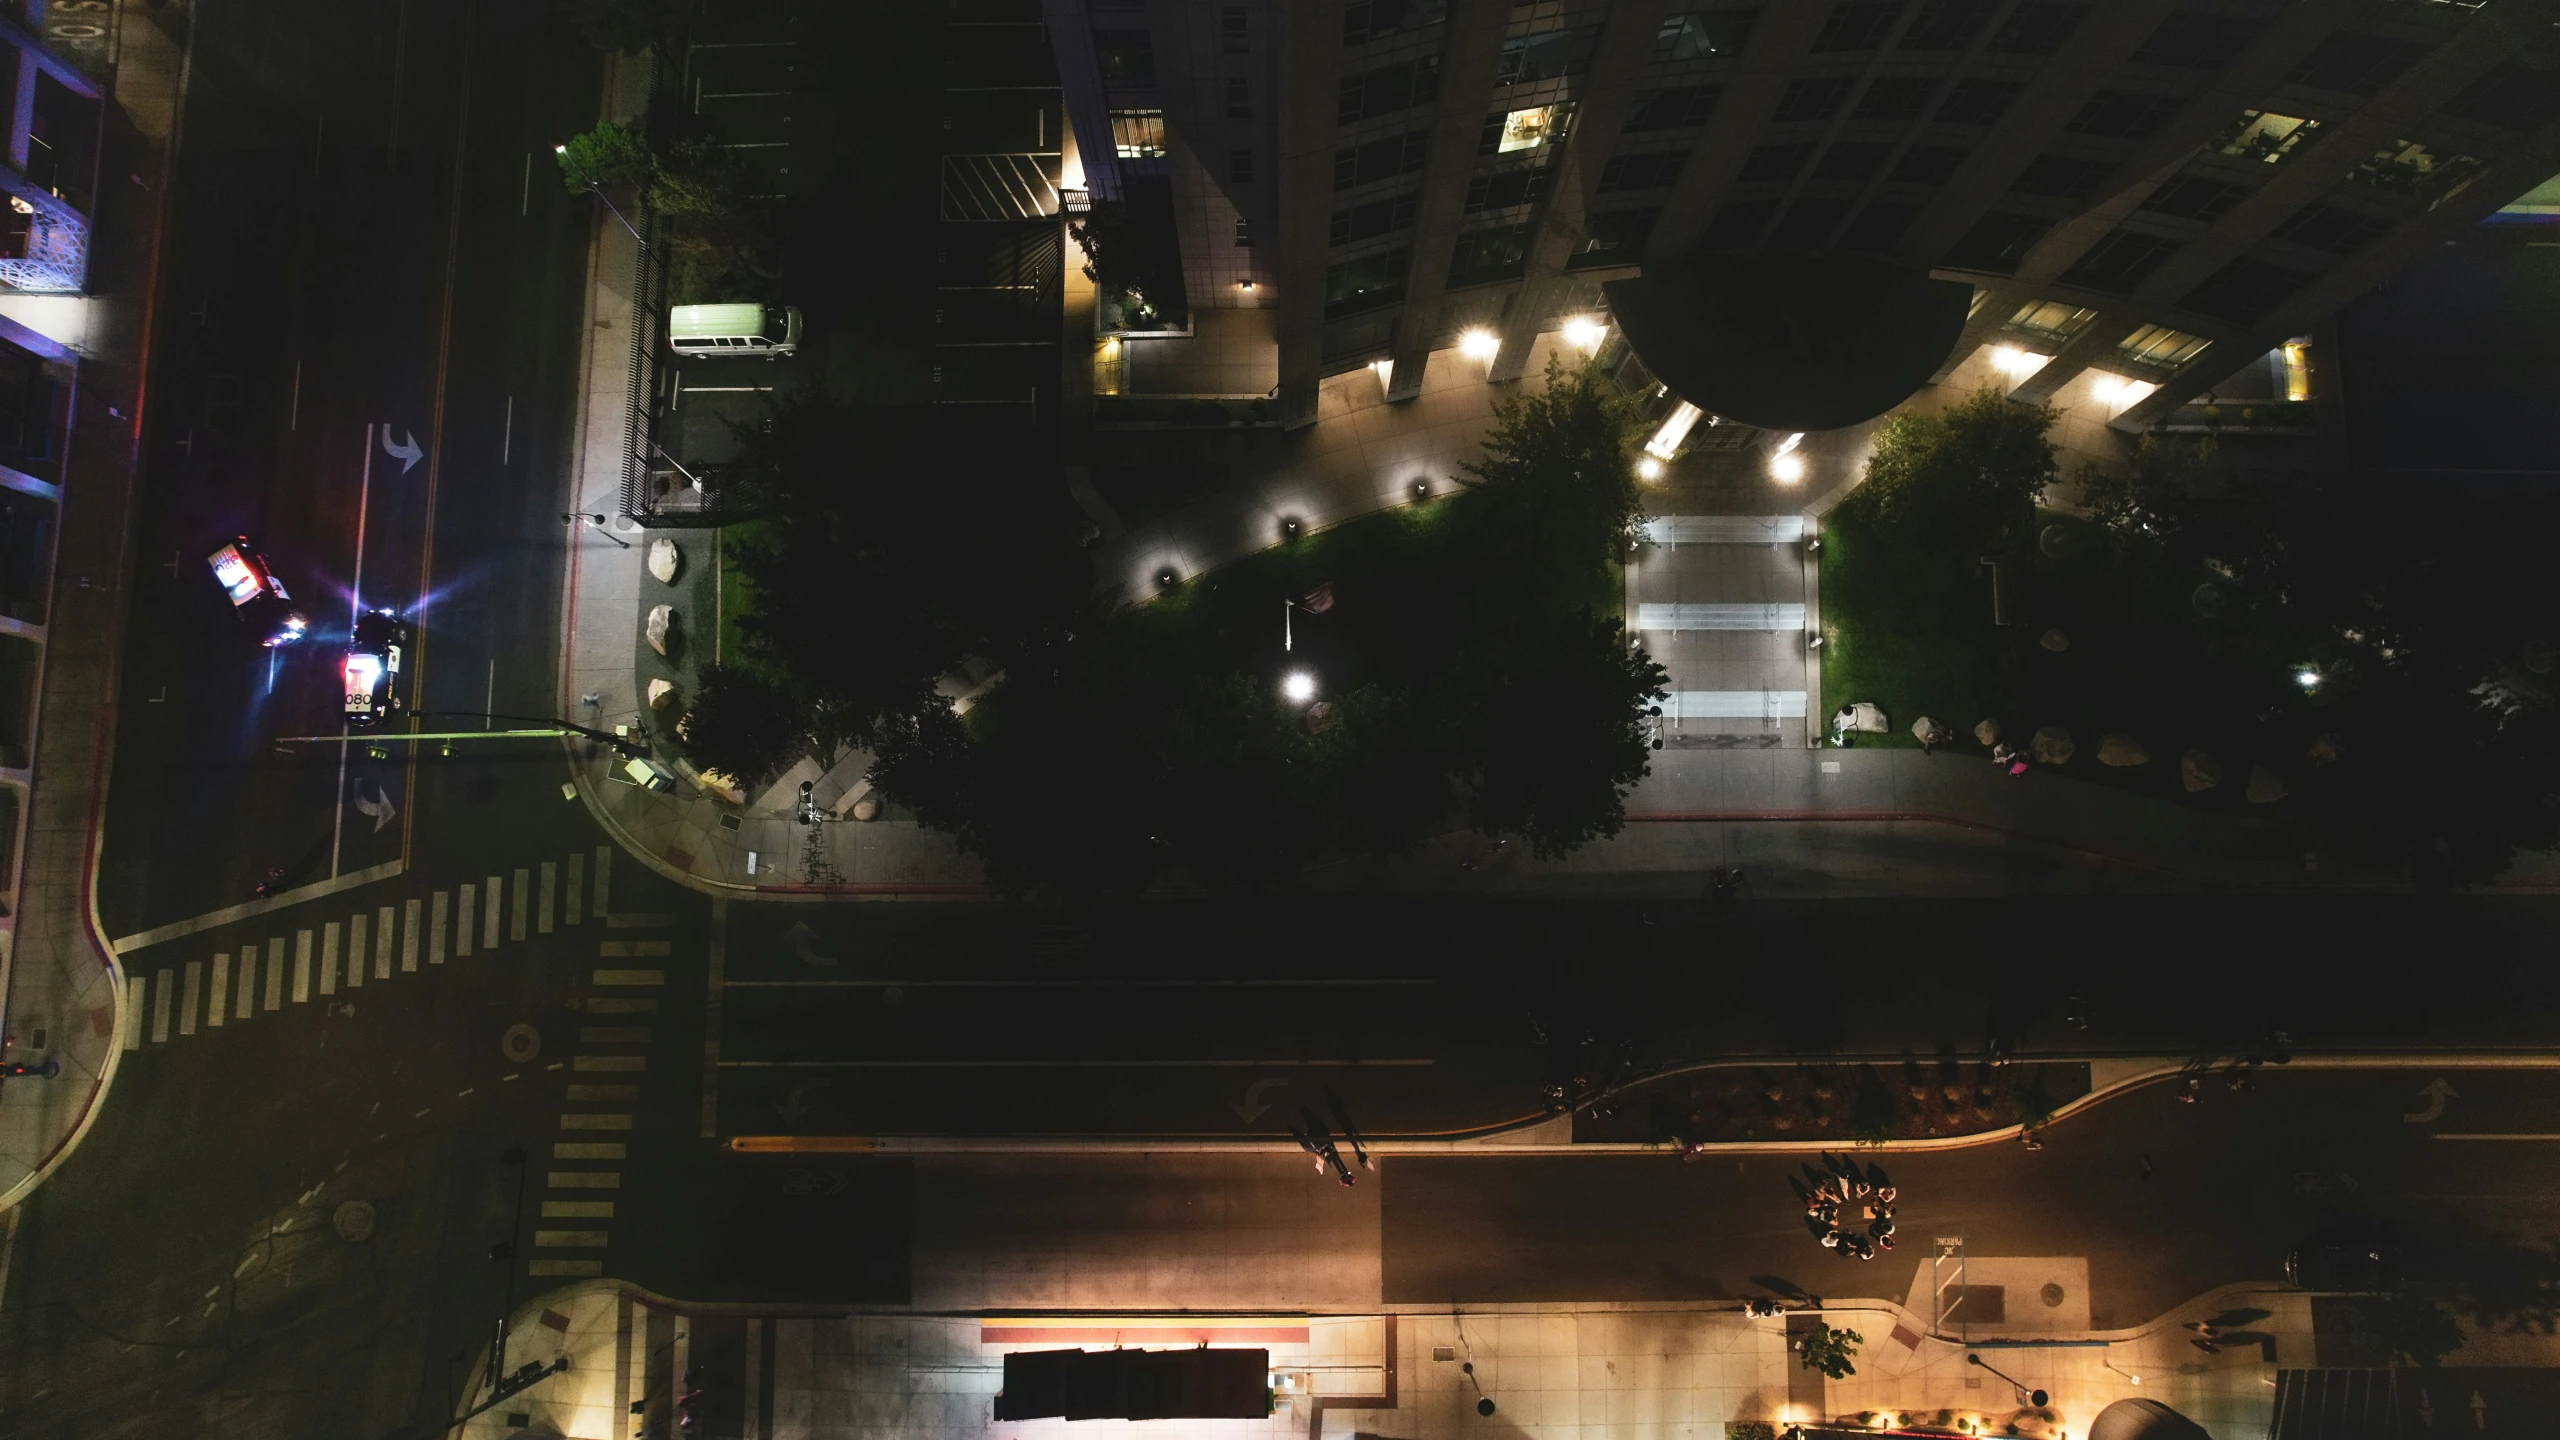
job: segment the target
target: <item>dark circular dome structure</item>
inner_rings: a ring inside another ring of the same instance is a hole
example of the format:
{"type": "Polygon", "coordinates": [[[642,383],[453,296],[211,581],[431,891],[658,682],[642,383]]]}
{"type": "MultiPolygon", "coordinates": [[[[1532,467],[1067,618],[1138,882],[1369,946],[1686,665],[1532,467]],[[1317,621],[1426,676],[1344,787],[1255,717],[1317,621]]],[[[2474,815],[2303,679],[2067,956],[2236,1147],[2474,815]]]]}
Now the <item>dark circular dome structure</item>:
{"type": "Polygon", "coordinates": [[[2088,1433],[2088,1440],[2212,1440],[2207,1431],[2165,1404],[2144,1397],[2116,1401],[2102,1410],[2094,1420],[2088,1433]]]}
{"type": "Polygon", "coordinates": [[[1842,253],[1703,251],[1603,286],[1617,323],[1653,375],[1679,397],[1715,415],[1764,429],[1810,432],[1851,426],[1885,413],[1928,382],[1962,336],[1973,287],[1875,257],[1842,253]]]}

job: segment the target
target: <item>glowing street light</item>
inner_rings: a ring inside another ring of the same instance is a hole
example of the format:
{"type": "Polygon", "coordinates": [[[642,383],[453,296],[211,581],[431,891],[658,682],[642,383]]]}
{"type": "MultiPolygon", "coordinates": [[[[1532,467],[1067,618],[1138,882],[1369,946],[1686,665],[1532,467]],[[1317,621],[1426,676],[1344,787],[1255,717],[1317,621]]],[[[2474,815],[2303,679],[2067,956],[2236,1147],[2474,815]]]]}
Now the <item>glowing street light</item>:
{"type": "Polygon", "coordinates": [[[1303,670],[1294,670],[1284,676],[1281,686],[1283,697],[1292,704],[1303,705],[1313,702],[1318,690],[1317,680],[1311,672],[1303,670]]]}
{"type": "Polygon", "coordinates": [[[1635,469],[1639,478],[1646,481],[1660,480],[1666,470],[1661,460],[1650,455],[1646,455],[1637,461],[1635,469]]]}
{"type": "Polygon", "coordinates": [[[1471,360],[1490,363],[1500,351],[1500,337],[1490,330],[1482,327],[1472,327],[1459,334],[1457,348],[1462,356],[1471,360]]]}
{"type": "Polygon", "coordinates": [[[1804,432],[1794,432],[1781,442],[1769,461],[1769,472],[1773,480],[1781,484],[1794,484],[1800,482],[1806,474],[1805,458],[1797,452],[1805,437],[1804,432]]]}
{"type": "Polygon", "coordinates": [[[1597,351],[1608,336],[1608,327],[1595,318],[1588,316],[1576,316],[1566,322],[1563,328],[1564,337],[1569,344],[1587,353],[1597,351]]]}

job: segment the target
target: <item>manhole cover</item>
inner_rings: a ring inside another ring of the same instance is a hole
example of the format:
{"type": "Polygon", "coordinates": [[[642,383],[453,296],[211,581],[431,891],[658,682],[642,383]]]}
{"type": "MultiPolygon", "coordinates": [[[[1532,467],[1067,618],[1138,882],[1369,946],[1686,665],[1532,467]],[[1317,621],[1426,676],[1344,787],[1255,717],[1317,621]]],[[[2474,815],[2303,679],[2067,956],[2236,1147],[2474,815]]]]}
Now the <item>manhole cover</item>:
{"type": "Polygon", "coordinates": [[[501,1044],[502,1052],[507,1059],[516,1063],[527,1063],[539,1056],[541,1045],[539,1033],[531,1025],[519,1023],[510,1026],[503,1034],[501,1044]]]}
{"type": "Polygon", "coordinates": [[[2049,1283],[2042,1286],[2039,1297],[2047,1308],[2059,1307],[2064,1301],[2066,1293],[2064,1287],[2057,1283],[2049,1283]]]}
{"type": "Polygon", "coordinates": [[[376,1216],[375,1208],[368,1202],[350,1199],[337,1205],[332,1212],[332,1227],[340,1237],[351,1242],[360,1242],[369,1238],[374,1231],[376,1216]]]}
{"type": "Polygon", "coordinates": [[[2218,587],[2208,583],[2198,586],[2191,595],[2191,606],[2201,617],[2212,618],[2221,613],[2225,604],[2225,597],[2218,587]]]}
{"type": "Polygon", "coordinates": [[[903,1005],[904,993],[901,987],[892,985],[884,988],[881,993],[881,1001],[886,1008],[897,1008],[903,1005]]]}
{"type": "Polygon", "coordinates": [[[2038,543],[2040,551],[2048,557],[2057,558],[2065,556],[2073,547],[2073,534],[2067,526],[2057,523],[2047,525],[2039,532],[2038,543]]]}

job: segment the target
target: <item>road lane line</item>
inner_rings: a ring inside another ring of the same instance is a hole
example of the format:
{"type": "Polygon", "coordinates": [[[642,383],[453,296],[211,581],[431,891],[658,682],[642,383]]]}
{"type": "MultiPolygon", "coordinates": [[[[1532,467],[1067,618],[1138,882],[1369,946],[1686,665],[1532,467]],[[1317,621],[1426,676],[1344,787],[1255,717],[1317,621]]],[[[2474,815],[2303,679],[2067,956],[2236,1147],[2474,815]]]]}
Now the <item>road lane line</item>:
{"type": "Polygon", "coordinates": [[[562,921],[566,925],[578,925],[582,919],[582,892],[586,857],[583,852],[573,852],[567,858],[566,882],[562,921]]]}
{"type": "Polygon", "coordinates": [[[473,940],[477,887],[472,883],[464,883],[459,886],[458,910],[455,939],[455,953],[459,958],[473,955],[473,940]]]}
{"type": "Polygon", "coordinates": [[[614,1219],[615,1204],[611,1201],[541,1201],[541,1219],[614,1219]]]}
{"type": "Polygon", "coordinates": [[[210,982],[208,987],[209,1001],[206,1014],[206,1023],[209,1028],[224,1027],[229,999],[229,952],[216,952],[213,958],[210,982]]]}
{"type": "Polygon", "coordinates": [[[520,868],[513,871],[511,901],[508,921],[509,939],[514,942],[523,942],[527,939],[530,875],[527,869],[520,868]]]}
{"type": "Polygon", "coordinates": [[[592,910],[593,918],[606,919],[609,915],[609,891],[610,865],[613,852],[610,846],[595,846],[594,887],[592,910]]]}
{"type": "Polygon", "coordinates": [[[2430,1138],[2440,1141],[2536,1142],[2560,1142],[2560,1132],[2454,1132],[2433,1134],[2430,1138]]]}
{"type": "Polygon", "coordinates": [[[272,1012],[281,1008],[283,992],[283,977],[285,961],[283,937],[270,937],[267,946],[267,963],[262,1009],[272,1012]]]}
{"type": "Polygon", "coordinates": [[[537,933],[547,935],[554,932],[557,868],[556,862],[546,860],[540,863],[539,880],[539,898],[536,929],[537,933]]]}
{"type": "Polygon", "coordinates": [[[717,1138],[719,1059],[721,1046],[725,959],[726,898],[713,898],[708,937],[702,1098],[700,1103],[699,1130],[703,1138],[717,1138]]]}
{"type": "Polygon", "coordinates": [[[126,1028],[122,1048],[129,1050],[140,1050],[143,1039],[143,1026],[147,1012],[147,980],[140,975],[129,975],[127,981],[127,1000],[130,1022],[126,1028]]]}
{"type": "Polygon", "coordinates": [[[498,948],[504,885],[502,877],[491,875],[484,878],[483,884],[485,905],[483,914],[482,949],[494,952],[498,948]]]}
{"type": "Polygon", "coordinates": [[[419,957],[422,901],[417,898],[409,898],[404,903],[400,970],[405,973],[414,973],[418,968],[419,957]]]}
{"type": "Polygon", "coordinates": [[[169,1039],[171,998],[173,987],[173,971],[164,968],[157,971],[153,988],[153,1002],[151,1011],[152,1031],[152,1044],[163,1044],[169,1039]]]}
{"type": "Polygon", "coordinates": [[[314,951],[312,931],[305,929],[297,932],[295,937],[292,1000],[296,1004],[307,1003],[310,997],[314,951]]]}
{"type": "Polygon", "coordinates": [[[196,1019],[202,988],[202,961],[187,961],[184,968],[183,989],[178,1027],[178,1034],[191,1036],[196,1030],[196,1019]]]}
{"type": "Polygon", "coordinates": [[[335,895],[376,881],[398,877],[405,872],[405,861],[395,860],[328,880],[300,886],[263,899],[256,899],[112,940],[111,948],[120,956],[151,946],[240,922],[290,906],[335,895]]]}
{"type": "Polygon", "coordinates": [[[665,984],[665,971],[656,969],[598,969],[593,972],[592,983],[597,986],[656,986],[665,984]]]}
{"type": "Polygon", "coordinates": [[[790,980],[745,980],[728,982],[732,988],[1288,988],[1325,988],[1432,987],[1440,982],[1428,979],[1076,979],[990,978],[918,980],[874,979],[790,980]]]}
{"type": "Polygon", "coordinates": [[[346,976],[349,988],[360,988],[365,982],[368,950],[367,945],[370,916],[360,911],[351,916],[347,923],[348,937],[348,957],[346,976]]]}
{"type": "Polygon", "coordinates": [[[395,933],[394,910],[388,905],[377,908],[375,919],[374,954],[374,979],[389,980],[391,972],[391,956],[395,933]]]}
{"type": "Polygon", "coordinates": [[[435,891],[432,897],[428,964],[441,966],[446,960],[448,910],[449,894],[444,891],[435,891]]]}
{"type": "MultiPolygon", "coordinates": [[[[369,421],[365,429],[361,470],[359,511],[353,549],[350,625],[351,629],[362,610],[361,589],[364,559],[364,544],[369,515],[369,495],[375,425],[369,421]]],[[[348,778],[349,755],[354,747],[350,744],[339,747],[337,780],[334,801],[331,847],[331,879],[340,875],[344,815],[349,797],[348,778]]]]}
{"type": "Polygon", "coordinates": [[[333,921],[324,923],[322,934],[322,947],[319,977],[319,992],[323,995],[333,995],[336,990],[341,935],[339,923],[333,921]]]}
{"type": "Polygon", "coordinates": [[[633,1127],[633,1115],[629,1113],[605,1113],[567,1112],[560,1115],[560,1129],[568,1131],[630,1131],[633,1127]]]}

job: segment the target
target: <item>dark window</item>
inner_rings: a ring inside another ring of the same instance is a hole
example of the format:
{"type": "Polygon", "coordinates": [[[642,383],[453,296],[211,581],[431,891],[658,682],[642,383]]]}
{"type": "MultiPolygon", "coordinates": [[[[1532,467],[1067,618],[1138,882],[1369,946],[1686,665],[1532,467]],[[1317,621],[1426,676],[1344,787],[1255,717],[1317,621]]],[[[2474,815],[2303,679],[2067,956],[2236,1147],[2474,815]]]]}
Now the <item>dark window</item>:
{"type": "Polygon", "coordinates": [[[1548,173],[1545,169],[1522,169],[1475,177],[1470,182],[1465,208],[1470,213],[1536,203],[1542,196],[1548,173]]]}
{"type": "Polygon", "coordinates": [[[1719,91],[1715,86],[1687,86],[1638,93],[1623,128],[1629,131],[1649,131],[1684,128],[1704,123],[1713,108],[1719,91]]]}
{"type": "Polygon", "coordinates": [[[1966,79],[1956,83],[1940,106],[1935,118],[1942,122],[1968,124],[1992,124],[1998,121],[2024,88],[2021,83],[1986,79],[1966,79]]]}
{"type": "Polygon", "coordinates": [[[1802,197],[1791,206],[1770,232],[1768,243],[1776,247],[1811,249],[1823,247],[1848,212],[1849,200],[1824,197],[1802,197]]]}
{"type": "Polygon", "coordinates": [[[1439,62],[1435,55],[1343,78],[1339,85],[1337,123],[1348,124],[1394,113],[1436,98],[1439,62]]]}
{"type": "Polygon", "coordinates": [[[1106,87],[1126,89],[1153,88],[1157,83],[1151,33],[1143,29],[1096,29],[1093,34],[1098,64],[1106,87]]]}
{"type": "Polygon", "coordinates": [[[1879,76],[1871,81],[1855,107],[1853,115],[1858,120],[1907,121],[1916,119],[1923,113],[1938,84],[1935,78],[1919,76],[1879,76]]]}
{"type": "Polygon", "coordinates": [[[2273,238],[2303,245],[2343,257],[2351,254],[2388,232],[2393,227],[2389,221],[2338,207],[2315,203],[2301,209],[2271,232],[2273,238]]]}
{"type": "Polygon", "coordinates": [[[1903,0],[1843,0],[1833,8],[1811,47],[1814,52],[1852,52],[1873,50],[1879,47],[1903,5],[1903,0]]]}
{"type": "Polygon", "coordinates": [[[2263,21],[2191,11],[2176,11],[2167,16],[2130,56],[2135,62],[2186,68],[2212,70],[2221,68],[2245,50],[2263,28],[2263,21]]]}
{"type": "Polygon", "coordinates": [[[1686,159],[1686,151],[1653,151],[1613,156],[1604,167],[1596,190],[1602,193],[1653,189],[1670,185],[1675,182],[1686,159]]]}
{"type": "Polygon", "coordinates": [[[2097,241],[2060,276],[2064,283],[2103,290],[2130,291],[2182,246],[2182,242],[2167,237],[2119,228],[2097,241]]]}
{"type": "Polygon", "coordinates": [[[1230,150],[1228,173],[1230,184],[1249,185],[1254,184],[1254,152],[1249,149],[1230,150]]]}
{"type": "Polygon", "coordinates": [[[2428,53],[2428,47],[2415,42],[2341,31],[2334,33],[2319,44],[2287,78],[2295,82],[2358,96],[2374,96],[2428,53]]]}
{"type": "Polygon", "coordinates": [[[1229,78],[1226,83],[1226,106],[1228,119],[1251,119],[1251,107],[1249,81],[1244,78],[1229,78]]]}
{"type": "Polygon", "coordinates": [[[1585,235],[1567,263],[1569,268],[1634,263],[1661,213],[1660,207],[1645,209],[1595,212],[1587,217],[1585,235]]]}
{"type": "Polygon", "coordinates": [[[2315,276],[2246,256],[2238,257],[2186,295],[2180,303],[2183,309],[2235,324],[2253,323],[2310,283],[2315,276]]]}
{"type": "Polygon", "coordinates": [[[1495,85],[1526,84],[1579,74],[1586,70],[1599,33],[1598,25],[1569,29],[1560,29],[1507,39],[1498,58],[1495,85]]]}
{"type": "Polygon", "coordinates": [[[2492,70],[2444,106],[2445,113],[2518,132],[2530,132],[2560,116],[2560,74],[2532,70],[2507,63],[2492,70]]]}
{"type": "Polygon", "coordinates": [[[2099,90],[2062,128],[2069,132],[2128,140],[2140,140],[2155,132],[2176,110],[2177,102],[2167,97],[2138,92],[2099,90]]]}
{"type": "Polygon", "coordinates": [[[1851,250],[1882,251],[1892,246],[1917,216],[1920,207],[1909,203],[1877,201],[1869,204],[1842,233],[1839,242],[1842,247],[1851,250]]]}
{"type": "Polygon", "coordinates": [[[1757,146],[1746,158],[1736,179],[1741,183],[1781,182],[1793,179],[1800,170],[1814,148],[1812,144],[1800,142],[1757,146]]]}
{"type": "Polygon", "coordinates": [[[1828,120],[1838,113],[1855,81],[1853,77],[1836,76],[1802,79],[1791,82],[1782,94],[1770,116],[1774,124],[1828,120]]]}
{"type": "Polygon", "coordinates": [[[1343,40],[1344,45],[1355,45],[1405,29],[1415,29],[1446,20],[1447,0],[1355,0],[1344,9],[1343,40]]]}
{"type": "Polygon", "coordinates": [[[1775,201],[1756,199],[1752,200],[1729,200],[1721,206],[1701,236],[1701,246],[1711,249],[1730,249],[1754,246],[1776,208],[1775,201]]]}
{"type": "Polygon", "coordinates": [[[1910,50],[1959,50],[1967,47],[1980,35],[1999,7],[1994,0],[1922,0],[1921,7],[1901,39],[1900,48],[1910,50]]]}
{"type": "Polygon", "coordinates": [[[1993,52],[2041,56],[2055,53],[2076,31],[2093,7],[2086,3],[2066,3],[2062,0],[2026,0],[2004,21],[1987,46],[1993,52]]]}
{"type": "Polygon", "coordinates": [[[1410,193],[1378,200],[1332,212],[1329,230],[1329,242],[1334,245],[1342,245],[1393,233],[1412,226],[1418,198],[1410,193]]]}
{"type": "Polygon", "coordinates": [[[1327,271],[1326,312],[1328,319],[1392,303],[1402,299],[1409,264],[1409,252],[1401,248],[1384,253],[1351,259],[1330,266],[1327,271]]]}
{"type": "Polygon", "coordinates": [[[2014,273],[2024,254],[2050,229],[2050,222],[2036,217],[1989,210],[1949,250],[1940,263],[1950,268],[2006,274],[2014,273]]]}
{"type": "Polygon", "coordinates": [[[1240,6],[1229,6],[1222,9],[1222,48],[1225,53],[1233,54],[1250,53],[1250,31],[1247,8],[1240,6]]]}
{"type": "Polygon", "coordinates": [[[1528,225],[1517,225],[1460,235],[1453,250],[1447,283],[1452,288],[1516,278],[1522,273],[1530,230],[1528,225]]]}
{"type": "Polygon", "coordinates": [[[1872,177],[1881,167],[1893,148],[1890,144],[1879,142],[1840,142],[1832,145],[1822,154],[1814,169],[1814,178],[1824,180],[1862,181],[1872,177]]]}
{"type": "Polygon", "coordinates": [[[1427,157],[1428,131],[1416,131],[1336,151],[1334,166],[1334,189],[1343,189],[1416,171],[1422,168],[1427,157]]]}
{"type": "Polygon", "coordinates": [[[1249,217],[1240,216],[1235,220],[1233,245],[1239,248],[1252,248],[1255,243],[1253,236],[1252,223],[1249,217]]]}
{"type": "Polygon", "coordinates": [[[2219,218],[2252,192],[2250,187],[2193,176],[2172,177],[2140,203],[2143,210],[2175,217],[2210,222],[2219,218]]]}
{"type": "Polygon", "coordinates": [[[2013,193],[2077,200],[2095,188],[2116,167],[2109,162],[2078,157],[2047,154],[2030,161],[2008,187],[2013,193]]]}
{"type": "Polygon", "coordinates": [[[1914,146],[1905,152],[1888,178],[1897,183],[1936,185],[1951,178],[1970,152],[1960,148],[1945,146],[1914,146]]]}
{"type": "Polygon", "coordinates": [[[1671,61],[1715,57],[1729,57],[1739,53],[1761,13],[1756,9],[1682,14],[1666,18],[1657,34],[1653,58],[1671,61]]]}

